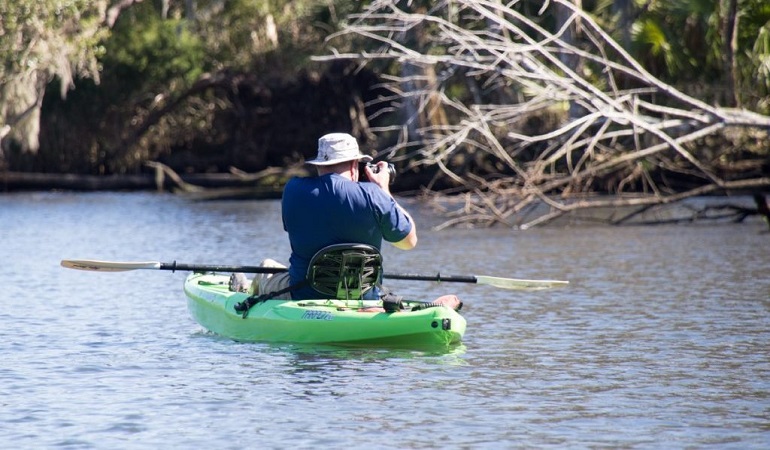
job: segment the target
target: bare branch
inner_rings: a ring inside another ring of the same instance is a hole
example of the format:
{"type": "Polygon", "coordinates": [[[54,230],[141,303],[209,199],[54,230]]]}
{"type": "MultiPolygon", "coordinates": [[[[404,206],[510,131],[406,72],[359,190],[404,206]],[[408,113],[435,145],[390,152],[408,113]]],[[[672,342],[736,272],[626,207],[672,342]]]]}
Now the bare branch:
{"type": "Polygon", "coordinates": [[[398,133],[397,143],[385,152],[412,165],[435,165],[451,184],[464,187],[474,208],[463,206],[464,217],[452,219],[448,225],[501,223],[524,228],[547,223],[577,209],[622,206],[645,207],[733,189],[757,189],[770,187],[770,178],[728,179],[712,164],[720,158],[702,156],[694,143],[731,127],[753,127],[766,135],[770,127],[770,118],[746,111],[714,107],[689,96],[655,78],[572,1],[558,0],[545,1],[538,15],[523,15],[518,1],[463,0],[437,1],[428,12],[416,13],[404,2],[381,0],[372,3],[350,26],[329,39],[365,38],[380,45],[379,52],[335,53],[316,60],[353,59],[429,68],[435,79],[414,71],[389,78],[391,92],[412,106],[401,131],[393,127],[378,129],[379,134],[398,133]],[[574,195],[598,191],[622,192],[628,189],[652,192],[641,199],[572,201],[574,195]],[[530,215],[535,204],[547,205],[547,211],[523,223],[511,217],[526,211],[530,215]],[[470,163],[494,167],[494,176],[467,175],[470,163]],[[684,174],[698,185],[675,185],[669,179],[684,174]],[[417,120],[440,110],[448,121],[417,120]],[[404,40],[406,33],[421,33],[418,46],[404,40]],[[467,84],[473,95],[446,94],[467,84]],[[564,21],[549,29],[545,17],[564,17],[564,21]],[[420,122],[419,130],[404,131],[420,122]],[[581,40],[573,39],[578,26],[581,40]],[[561,8],[561,15],[554,14],[554,8],[561,8]]]}

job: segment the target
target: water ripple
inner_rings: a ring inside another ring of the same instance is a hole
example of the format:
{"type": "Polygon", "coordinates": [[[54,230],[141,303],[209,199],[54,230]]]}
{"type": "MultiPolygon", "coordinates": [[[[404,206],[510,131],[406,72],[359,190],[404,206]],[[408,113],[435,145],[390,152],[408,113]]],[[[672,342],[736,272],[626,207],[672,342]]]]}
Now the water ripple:
{"type": "MultiPolygon", "coordinates": [[[[147,260],[245,264],[288,254],[277,202],[189,202],[164,194],[34,194],[0,196],[0,249],[8,258],[5,287],[0,293],[0,446],[12,448],[284,448],[288,447],[453,448],[766,448],[770,447],[770,257],[762,224],[707,227],[553,228],[522,233],[508,230],[423,230],[419,249],[408,253],[385,248],[386,262],[400,272],[493,275],[527,278],[570,279],[570,288],[537,292],[504,291],[475,285],[392,282],[398,293],[426,299],[453,291],[464,299],[468,331],[463,345],[441,352],[236,343],[201,330],[188,316],[181,288],[185,274],[144,271],[104,274],[63,270],[57,263],[64,258],[147,260]]],[[[418,221],[428,212],[415,208],[418,221]]]]}

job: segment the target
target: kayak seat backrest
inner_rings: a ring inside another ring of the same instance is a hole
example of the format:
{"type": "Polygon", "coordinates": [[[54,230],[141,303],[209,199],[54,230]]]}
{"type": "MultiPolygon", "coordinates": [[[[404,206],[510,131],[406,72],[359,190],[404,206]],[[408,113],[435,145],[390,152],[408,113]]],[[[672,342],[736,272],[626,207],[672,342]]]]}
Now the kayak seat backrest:
{"type": "Polygon", "coordinates": [[[336,244],[324,248],[317,252],[311,260],[307,274],[307,279],[312,287],[317,291],[331,298],[348,300],[353,299],[362,299],[366,293],[381,283],[382,275],[382,256],[379,250],[375,247],[363,244],[336,244]]]}

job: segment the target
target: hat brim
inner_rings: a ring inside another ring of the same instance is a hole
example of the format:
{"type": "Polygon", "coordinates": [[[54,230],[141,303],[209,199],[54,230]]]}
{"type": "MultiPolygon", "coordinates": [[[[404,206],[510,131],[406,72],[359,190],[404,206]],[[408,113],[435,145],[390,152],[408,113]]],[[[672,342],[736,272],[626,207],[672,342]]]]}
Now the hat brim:
{"type": "Polygon", "coordinates": [[[368,162],[372,161],[373,157],[366,155],[360,154],[353,157],[345,157],[336,159],[328,160],[323,160],[315,159],[307,161],[306,160],[306,164],[321,166],[327,166],[336,164],[348,161],[358,160],[360,162],[368,162]]]}

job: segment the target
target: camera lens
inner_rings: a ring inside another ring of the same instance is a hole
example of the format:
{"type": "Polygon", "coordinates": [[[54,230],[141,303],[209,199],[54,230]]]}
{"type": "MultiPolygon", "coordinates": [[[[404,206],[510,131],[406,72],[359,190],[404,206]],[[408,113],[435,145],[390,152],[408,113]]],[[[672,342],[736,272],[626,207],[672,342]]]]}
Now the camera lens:
{"type": "MultiPolygon", "coordinates": [[[[395,167],[392,163],[388,163],[387,168],[390,176],[389,179],[389,184],[393,184],[395,180],[396,176],[396,171],[395,167]]],[[[371,162],[365,164],[371,169],[373,173],[379,173],[381,167],[371,162]]]]}

